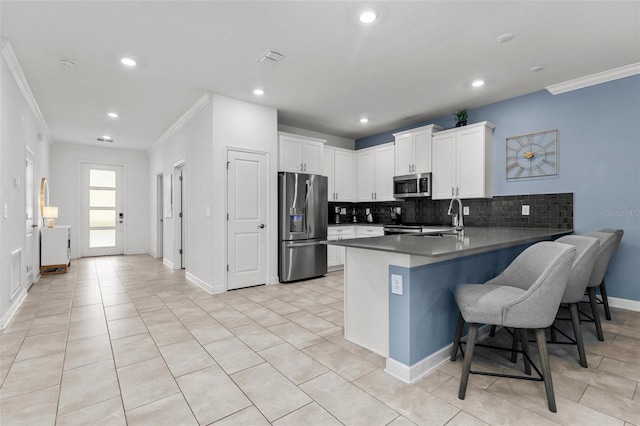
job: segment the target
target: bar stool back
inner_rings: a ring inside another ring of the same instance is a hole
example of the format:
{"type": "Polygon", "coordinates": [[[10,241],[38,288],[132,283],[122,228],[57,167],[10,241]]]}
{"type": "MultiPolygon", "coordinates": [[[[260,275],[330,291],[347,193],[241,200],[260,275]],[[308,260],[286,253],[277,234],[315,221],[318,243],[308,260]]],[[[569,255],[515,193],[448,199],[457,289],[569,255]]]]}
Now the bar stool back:
{"type": "MultiPolygon", "coordinates": [[[[605,283],[604,276],[602,282],[599,287],[601,296],[601,300],[598,300],[598,303],[603,305],[605,311],[605,315],[607,320],[611,320],[611,315],[608,300],[606,287],[605,283]]],[[[615,246],[613,250],[615,252],[619,246],[625,230],[620,229],[606,228],[598,231],[598,232],[609,233],[613,233],[616,237],[616,241],[615,246]]]]}
{"type": "Polygon", "coordinates": [[[570,236],[564,236],[556,240],[557,243],[562,243],[571,245],[576,247],[576,257],[573,263],[571,271],[565,291],[562,298],[561,303],[568,305],[575,338],[575,342],[577,346],[581,365],[587,369],[587,362],[581,330],[578,309],[578,304],[582,299],[590,279],[597,257],[600,244],[598,239],[584,236],[568,235],[570,236]]]}
{"type": "Polygon", "coordinates": [[[617,237],[614,233],[598,232],[589,232],[582,235],[584,236],[596,238],[601,241],[596,261],[590,278],[587,287],[587,291],[591,308],[594,324],[595,322],[597,336],[600,341],[604,341],[604,338],[599,313],[597,309],[597,301],[595,288],[600,286],[603,281],[609,262],[611,256],[616,246],[617,237]]]}

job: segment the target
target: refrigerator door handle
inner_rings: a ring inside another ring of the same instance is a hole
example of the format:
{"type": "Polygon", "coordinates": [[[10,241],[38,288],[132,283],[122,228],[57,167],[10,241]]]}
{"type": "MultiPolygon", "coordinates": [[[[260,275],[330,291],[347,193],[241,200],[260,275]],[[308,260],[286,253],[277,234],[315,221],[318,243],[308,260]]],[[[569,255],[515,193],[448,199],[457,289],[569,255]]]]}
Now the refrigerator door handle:
{"type": "Polygon", "coordinates": [[[310,232],[309,225],[309,218],[308,214],[309,202],[310,194],[311,196],[312,187],[310,184],[309,180],[306,180],[306,190],[305,199],[304,210],[305,216],[304,214],[305,222],[305,230],[307,234],[308,236],[310,232]]]}
{"type": "Polygon", "coordinates": [[[317,245],[326,244],[326,240],[313,240],[315,241],[294,242],[294,241],[286,243],[286,248],[304,247],[317,245]]]}

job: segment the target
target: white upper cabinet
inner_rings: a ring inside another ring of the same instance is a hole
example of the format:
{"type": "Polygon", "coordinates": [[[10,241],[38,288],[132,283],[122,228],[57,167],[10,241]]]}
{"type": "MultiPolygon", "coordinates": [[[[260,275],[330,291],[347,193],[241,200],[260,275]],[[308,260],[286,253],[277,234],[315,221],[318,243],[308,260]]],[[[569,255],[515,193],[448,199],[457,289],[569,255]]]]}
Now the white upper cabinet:
{"type": "Polygon", "coordinates": [[[460,198],[490,198],[492,194],[492,179],[493,175],[492,162],[492,138],[495,125],[489,122],[482,122],[440,132],[433,135],[433,164],[432,199],[449,199],[456,195],[460,198]]]}
{"type": "Polygon", "coordinates": [[[342,201],[351,202],[355,200],[355,152],[338,148],[325,147],[324,154],[324,173],[328,178],[328,201],[342,201]]]}
{"type": "Polygon", "coordinates": [[[429,125],[393,134],[395,138],[395,176],[419,173],[426,173],[432,171],[432,134],[442,129],[442,127],[435,125],[429,125]]]}
{"type": "Polygon", "coordinates": [[[324,147],[325,140],[296,135],[282,132],[279,132],[279,171],[298,172],[302,172],[312,174],[323,174],[324,147]]]}
{"type": "Polygon", "coordinates": [[[393,194],[394,156],[394,144],[390,143],[362,150],[356,152],[357,186],[357,201],[394,201],[393,194]]]}

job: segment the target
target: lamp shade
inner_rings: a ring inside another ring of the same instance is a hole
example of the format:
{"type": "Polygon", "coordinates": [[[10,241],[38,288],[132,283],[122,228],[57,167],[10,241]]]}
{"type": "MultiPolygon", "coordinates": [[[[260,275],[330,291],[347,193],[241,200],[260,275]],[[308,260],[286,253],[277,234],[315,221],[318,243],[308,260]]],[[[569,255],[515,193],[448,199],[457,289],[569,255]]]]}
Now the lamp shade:
{"type": "Polygon", "coordinates": [[[57,207],[49,206],[45,206],[43,209],[43,218],[52,219],[54,219],[58,217],[58,209],[57,207]]]}

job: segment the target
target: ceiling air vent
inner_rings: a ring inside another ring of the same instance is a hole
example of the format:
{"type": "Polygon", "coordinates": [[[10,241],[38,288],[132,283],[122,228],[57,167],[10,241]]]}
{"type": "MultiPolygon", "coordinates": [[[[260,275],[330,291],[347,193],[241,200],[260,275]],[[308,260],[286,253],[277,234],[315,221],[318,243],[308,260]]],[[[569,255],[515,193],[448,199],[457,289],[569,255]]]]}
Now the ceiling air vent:
{"type": "Polygon", "coordinates": [[[258,60],[261,62],[270,65],[274,65],[281,60],[284,56],[283,54],[278,52],[274,50],[269,50],[258,60]]]}

